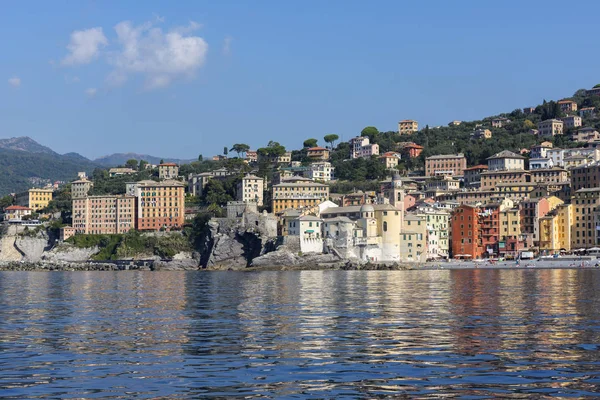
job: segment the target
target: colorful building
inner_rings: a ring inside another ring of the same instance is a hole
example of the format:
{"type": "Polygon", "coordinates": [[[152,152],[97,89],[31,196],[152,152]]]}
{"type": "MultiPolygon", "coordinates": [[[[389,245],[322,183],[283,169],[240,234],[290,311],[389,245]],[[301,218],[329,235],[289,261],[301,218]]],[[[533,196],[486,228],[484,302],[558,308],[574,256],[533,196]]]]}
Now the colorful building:
{"type": "Polygon", "coordinates": [[[184,196],[184,184],[180,182],[169,180],[158,182],[150,180],[143,181],[127,184],[127,193],[136,197],[137,204],[136,209],[137,216],[136,221],[137,229],[143,231],[148,230],[152,231],[178,229],[183,226],[185,217],[184,196]]]}
{"type": "Polygon", "coordinates": [[[120,234],[125,233],[136,227],[136,201],[135,197],[126,195],[104,195],[100,196],[89,196],[82,198],[73,199],[72,226],[75,234],[120,234]]]}
{"type": "Polygon", "coordinates": [[[17,193],[15,197],[15,204],[21,206],[31,208],[34,213],[48,206],[53,197],[53,189],[47,189],[33,188],[23,192],[17,193]]]}

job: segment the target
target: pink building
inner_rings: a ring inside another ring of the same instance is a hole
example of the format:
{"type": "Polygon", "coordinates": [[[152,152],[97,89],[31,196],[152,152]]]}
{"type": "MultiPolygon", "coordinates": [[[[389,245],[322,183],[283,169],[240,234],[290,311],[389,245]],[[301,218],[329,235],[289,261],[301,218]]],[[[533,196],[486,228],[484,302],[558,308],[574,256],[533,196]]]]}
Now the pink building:
{"type": "Polygon", "coordinates": [[[356,137],[350,140],[351,159],[362,158],[367,158],[373,155],[379,155],[379,148],[378,144],[370,144],[369,137],[356,137]]]}

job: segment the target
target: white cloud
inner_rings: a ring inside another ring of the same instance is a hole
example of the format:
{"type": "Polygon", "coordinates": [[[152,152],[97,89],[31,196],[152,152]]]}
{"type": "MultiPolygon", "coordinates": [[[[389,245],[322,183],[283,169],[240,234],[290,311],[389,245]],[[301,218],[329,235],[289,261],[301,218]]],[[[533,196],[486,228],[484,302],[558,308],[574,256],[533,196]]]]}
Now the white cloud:
{"type": "Polygon", "coordinates": [[[90,29],[72,32],[69,45],[67,47],[69,53],[62,61],[62,65],[74,65],[87,64],[93,61],[98,56],[100,48],[104,47],[108,45],[108,41],[103,32],[102,27],[97,27],[90,29]]]}
{"type": "Polygon", "coordinates": [[[11,86],[15,87],[19,87],[21,84],[21,80],[20,78],[15,76],[9,79],[8,78],[8,82],[11,86]]]}
{"type": "Polygon", "coordinates": [[[85,94],[89,97],[94,97],[97,93],[97,89],[95,88],[89,88],[85,90],[85,94]]]}
{"type": "Polygon", "coordinates": [[[224,39],[222,51],[223,55],[228,56],[231,54],[231,44],[233,40],[233,38],[229,36],[228,36],[224,39]]]}
{"type": "Polygon", "coordinates": [[[107,78],[108,82],[115,85],[124,83],[131,75],[143,76],[146,88],[151,89],[168,86],[175,79],[183,77],[191,77],[205,62],[208,45],[200,36],[192,36],[192,32],[200,28],[200,24],[192,22],[187,26],[173,29],[165,33],[159,28],[153,28],[151,23],[134,26],[127,20],[116,25],[115,29],[121,49],[110,56],[109,61],[114,69],[107,78]]]}

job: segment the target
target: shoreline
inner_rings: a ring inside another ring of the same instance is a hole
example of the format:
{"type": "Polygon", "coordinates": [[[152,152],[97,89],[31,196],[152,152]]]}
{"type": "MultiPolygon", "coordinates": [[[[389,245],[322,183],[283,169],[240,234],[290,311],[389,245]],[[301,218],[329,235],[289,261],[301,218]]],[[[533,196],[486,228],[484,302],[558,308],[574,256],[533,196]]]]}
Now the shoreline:
{"type": "Polygon", "coordinates": [[[0,262],[0,272],[17,271],[46,272],[61,271],[65,272],[86,271],[225,271],[249,272],[278,271],[357,271],[422,271],[445,270],[520,270],[575,269],[600,269],[600,260],[574,260],[527,260],[519,263],[508,261],[494,263],[467,261],[412,264],[406,263],[401,264],[397,263],[365,264],[347,262],[321,263],[311,263],[295,265],[267,265],[242,268],[229,268],[225,266],[210,268],[203,268],[175,265],[169,266],[169,263],[153,265],[149,264],[139,265],[123,262],[0,262]]]}

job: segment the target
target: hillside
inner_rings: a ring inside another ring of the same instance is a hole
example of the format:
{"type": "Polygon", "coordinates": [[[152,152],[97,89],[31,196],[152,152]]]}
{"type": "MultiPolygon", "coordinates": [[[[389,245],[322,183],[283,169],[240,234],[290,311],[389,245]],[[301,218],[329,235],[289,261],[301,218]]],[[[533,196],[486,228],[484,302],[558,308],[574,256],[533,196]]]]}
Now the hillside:
{"type": "Polygon", "coordinates": [[[92,161],[103,166],[109,167],[113,167],[119,165],[124,165],[128,160],[133,159],[140,161],[144,160],[151,164],[159,164],[161,160],[168,162],[172,162],[180,164],[189,163],[196,160],[186,160],[164,157],[158,157],[144,154],[132,153],[117,153],[101,157],[92,161]]]}
{"type": "Polygon", "coordinates": [[[58,154],[49,148],[38,143],[32,139],[26,136],[22,137],[17,137],[4,139],[0,139],[0,149],[15,150],[23,151],[31,153],[41,153],[46,154],[57,155],[58,154]]]}
{"type": "Polygon", "coordinates": [[[13,192],[25,190],[46,180],[51,182],[59,180],[64,181],[71,180],[76,177],[78,171],[85,171],[90,174],[96,167],[96,164],[88,160],[80,159],[70,156],[63,156],[53,152],[32,152],[21,150],[13,150],[4,148],[0,148],[0,196],[13,192]]]}

